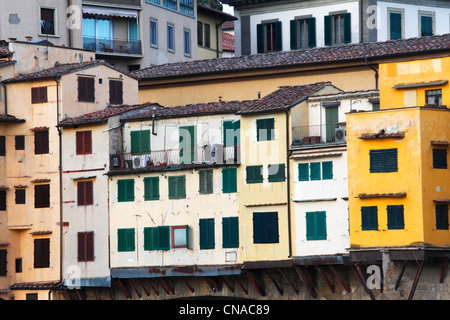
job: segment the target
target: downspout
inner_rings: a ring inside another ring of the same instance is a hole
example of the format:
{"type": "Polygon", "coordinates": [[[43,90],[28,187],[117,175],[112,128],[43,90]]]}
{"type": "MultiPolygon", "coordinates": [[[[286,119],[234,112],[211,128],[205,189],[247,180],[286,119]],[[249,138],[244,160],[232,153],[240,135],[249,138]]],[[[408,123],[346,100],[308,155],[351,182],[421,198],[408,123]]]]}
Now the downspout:
{"type": "Polygon", "coordinates": [[[368,60],[366,55],[365,60],[365,65],[371,69],[375,72],[375,89],[378,89],[378,79],[379,77],[378,70],[377,70],[373,67],[368,64],[368,60]]]}
{"type": "Polygon", "coordinates": [[[6,84],[2,82],[1,84],[4,89],[4,100],[5,112],[3,113],[8,114],[7,101],[7,89],[6,84]]]}
{"type": "Polygon", "coordinates": [[[51,293],[55,286],[59,285],[63,283],[63,223],[63,190],[62,167],[62,134],[61,129],[59,125],[60,117],[60,113],[59,90],[59,83],[57,79],[53,79],[56,83],[56,94],[57,116],[57,125],[56,127],[58,131],[59,141],[59,181],[60,203],[60,215],[59,219],[60,235],[60,270],[59,281],[52,286],[49,292],[49,300],[51,300],[51,293]]]}
{"type": "Polygon", "coordinates": [[[288,229],[288,237],[289,253],[288,258],[292,258],[292,244],[291,223],[291,217],[290,194],[290,142],[289,144],[290,137],[289,130],[290,132],[289,118],[290,108],[289,108],[287,109],[286,110],[286,168],[287,196],[287,207],[288,229]]]}
{"type": "MultiPolygon", "coordinates": [[[[72,48],[72,30],[70,26],[66,26],[68,27],[68,44],[69,48],[72,48]]],[[[72,3],[72,1],[71,0],[67,0],[67,6],[66,13],[66,17],[69,18],[69,13],[67,12],[70,7],[71,7],[72,3]]]]}

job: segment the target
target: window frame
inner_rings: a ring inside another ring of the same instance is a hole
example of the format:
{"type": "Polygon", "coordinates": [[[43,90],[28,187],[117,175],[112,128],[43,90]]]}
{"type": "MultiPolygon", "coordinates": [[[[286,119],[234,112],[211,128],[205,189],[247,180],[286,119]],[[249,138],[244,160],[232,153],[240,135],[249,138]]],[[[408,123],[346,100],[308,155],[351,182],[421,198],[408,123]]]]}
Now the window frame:
{"type": "Polygon", "coordinates": [[[88,231],[86,232],[78,232],[77,235],[77,261],[80,262],[91,262],[95,260],[94,247],[94,231],[88,231]]]}
{"type": "Polygon", "coordinates": [[[305,216],[306,220],[306,241],[323,240],[327,240],[326,216],[326,211],[316,211],[312,212],[306,212],[305,216]]]}
{"type": "Polygon", "coordinates": [[[34,132],[34,151],[35,155],[49,154],[49,131],[47,130],[37,130],[35,131],[34,132]]]}
{"type": "Polygon", "coordinates": [[[94,184],[93,180],[80,180],[82,181],[77,181],[77,205],[80,206],[86,206],[93,205],[94,203],[94,198],[93,200],[94,193],[94,189],[93,191],[94,184]]]}
{"type": "Polygon", "coordinates": [[[405,10],[400,8],[387,8],[387,25],[388,23],[387,30],[388,36],[387,40],[400,40],[405,38],[405,10]],[[400,16],[400,26],[401,30],[400,31],[400,38],[393,39],[392,37],[391,28],[391,23],[392,25],[391,18],[391,14],[399,14],[400,16]]]}
{"type": "Polygon", "coordinates": [[[31,90],[31,103],[34,104],[38,104],[47,103],[48,101],[48,91],[47,86],[43,86],[45,87],[32,87],[31,90]]]}
{"type": "Polygon", "coordinates": [[[149,35],[150,39],[150,46],[154,48],[158,48],[158,19],[152,18],[150,18],[150,31],[149,35]],[[155,28],[153,30],[152,23],[154,27],[155,28]],[[154,30],[154,33],[153,31],[154,30]]]}
{"type": "Polygon", "coordinates": [[[275,119],[273,118],[264,118],[262,119],[256,119],[256,121],[257,141],[271,141],[275,140],[275,119]],[[263,137],[261,131],[264,132],[265,130],[265,137],[263,134],[263,137]],[[270,134],[269,136],[268,133],[269,129],[270,131],[271,129],[270,134]]]}
{"type": "Polygon", "coordinates": [[[175,53],[175,28],[174,24],[168,23],[167,24],[167,33],[166,31],[167,39],[167,51],[171,53],[175,53]],[[170,30],[172,31],[169,31],[170,30]]]}
{"type": "Polygon", "coordinates": [[[24,188],[16,188],[15,191],[15,204],[26,204],[26,189],[24,188]]]}
{"type": "Polygon", "coordinates": [[[191,57],[192,52],[191,51],[191,33],[190,29],[183,28],[183,40],[184,56],[189,57],[191,57]]]}
{"type": "Polygon", "coordinates": [[[279,243],[279,223],[278,212],[253,212],[253,244],[260,244],[279,243]]]}
{"type": "Polygon", "coordinates": [[[57,20],[58,14],[58,9],[57,7],[45,6],[40,6],[39,9],[39,35],[44,36],[57,37],[59,36],[58,29],[58,18],[57,20]],[[44,21],[43,18],[42,10],[52,10],[53,12],[53,22],[52,20],[53,26],[53,33],[50,33],[42,32],[47,30],[43,30],[42,22],[44,21]]]}
{"type": "Polygon", "coordinates": [[[25,150],[25,135],[15,135],[15,150],[25,150]]]}
{"type": "Polygon", "coordinates": [[[435,89],[425,90],[425,105],[440,106],[442,105],[442,89],[440,88],[435,89]],[[431,98],[434,100],[437,100],[436,103],[428,103],[428,99],[431,98]]]}
{"type": "Polygon", "coordinates": [[[273,183],[278,182],[282,182],[286,181],[286,166],[283,162],[283,164],[269,164],[268,167],[268,182],[273,183]],[[271,167],[273,166],[277,166],[278,168],[276,172],[277,173],[271,173],[271,167]]]}
{"type": "Polygon", "coordinates": [[[84,130],[82,131],[76,131],[75,135],[76,137],[76,155],[83,155],[92,154],[92,131],[90,130],[84,130]]]}
{"type": "Polygon", "coordinates": [[[50,201],[51,195],[50,190],[50,186],[49,182],[44,184],[35,184],[34,187],[34,208],[39,208],[37,209],[44,208],[50,208],[50,201]],[[45,196],[45,201],[41,199],[44,199],[45,196]]]}
{"type": "Polygon", "coordinates": [[[431,36],[435,35],[436,31],[435,20],[436,22],[435,16],[435,12],[419,10],[418,15],[419,19],[418,23],[419,25],[418,32],[419,32],[418,36],[421,37],[427,36],[431,36]],[[422,18],[430,18],[431,20],[431,34],[424,35],[423,32],[423,22],[422,18]]]}
{"type": "Polygon", "coordinates": [[[188,249],[189,247],[189,227],[186,225],[183,225],[179,226],[171,226],[171,248],[184,248],[188,249]],[[181,230],[184,229],[185,231],[185,243],[180,245],[181,244],[175,244],[175,231],[177,230],[181,230]]]}

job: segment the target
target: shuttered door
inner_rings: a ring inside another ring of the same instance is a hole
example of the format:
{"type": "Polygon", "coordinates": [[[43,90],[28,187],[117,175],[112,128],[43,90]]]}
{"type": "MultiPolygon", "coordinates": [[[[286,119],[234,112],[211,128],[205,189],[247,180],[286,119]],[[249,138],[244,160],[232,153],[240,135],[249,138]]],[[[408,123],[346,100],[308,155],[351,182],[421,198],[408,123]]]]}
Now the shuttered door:
{"type": "Polygon", "coordinates": [[[335,140],[335,129],[338,128],[338,107],[327,107],[326,109],[325,107],[326,128],[326,141],[329,142],[334,142],[335,140]]]}

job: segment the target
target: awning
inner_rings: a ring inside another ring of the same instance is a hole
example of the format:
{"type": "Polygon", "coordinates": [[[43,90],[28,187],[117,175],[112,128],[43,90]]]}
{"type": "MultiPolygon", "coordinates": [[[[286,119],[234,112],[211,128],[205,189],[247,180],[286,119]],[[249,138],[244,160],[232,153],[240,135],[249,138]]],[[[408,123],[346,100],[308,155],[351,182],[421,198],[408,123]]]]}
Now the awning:
{"type": "Polygon", "coordinates": [[[138,14],[137,10],[126,9],[118,8],[111,8],[96,6],[83,6],[83,14],[87,14],[105,16],[115,17],[132,18],[137,18],[138,14]]]}

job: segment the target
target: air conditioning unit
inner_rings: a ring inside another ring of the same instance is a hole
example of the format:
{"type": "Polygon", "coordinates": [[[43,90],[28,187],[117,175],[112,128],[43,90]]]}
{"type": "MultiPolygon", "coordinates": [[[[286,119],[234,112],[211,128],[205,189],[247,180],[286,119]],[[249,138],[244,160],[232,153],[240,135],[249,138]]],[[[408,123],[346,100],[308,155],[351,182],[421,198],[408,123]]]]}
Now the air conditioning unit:
{"type": "Polygon", "coordinates": [[[141,168],[146,167],[148,159],[147,160],[148,156],[146,155],[137,155],[132,157],[133,168],[141,168]]]}
{"type": "Polygon", "coordinates": [[[344,128],[336,128],[335,131],[335,141],[338,142],[345,142],[346,140],[346,129],[344,128]]]}
{"type": "Polygon", "coordinates": [[[203,162],[208,163],[221,163],[223,160],[223,146],[219,144],[212,144],[210,145],[205,145],[203,149],[203,162]]]}

